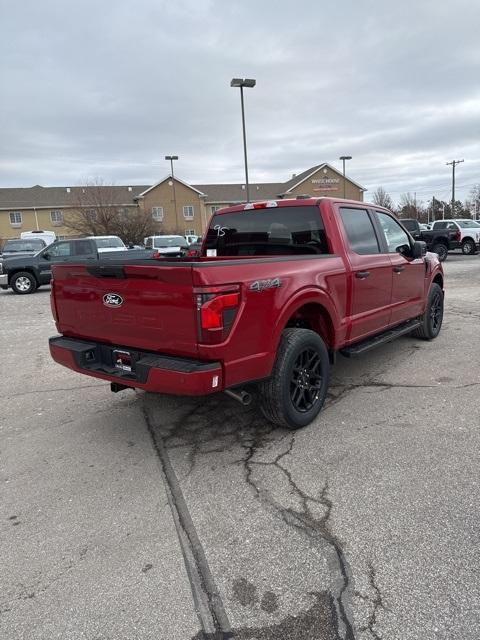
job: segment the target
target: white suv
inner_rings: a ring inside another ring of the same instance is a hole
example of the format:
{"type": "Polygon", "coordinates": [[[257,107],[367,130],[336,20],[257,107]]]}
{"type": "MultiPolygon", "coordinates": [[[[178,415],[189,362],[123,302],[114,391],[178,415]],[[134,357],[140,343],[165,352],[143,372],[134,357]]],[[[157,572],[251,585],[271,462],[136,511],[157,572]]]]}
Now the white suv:
{"type": "Polygon", "coordinates": [[[433,223],[433,230],[446,229],[455,230],[460,232],[460,239],[462,251],[465,255],[471,255],[476,253],[480,247],[480,223],[467,219],[448,219],[446,220],[438,220],[433,223]]]}

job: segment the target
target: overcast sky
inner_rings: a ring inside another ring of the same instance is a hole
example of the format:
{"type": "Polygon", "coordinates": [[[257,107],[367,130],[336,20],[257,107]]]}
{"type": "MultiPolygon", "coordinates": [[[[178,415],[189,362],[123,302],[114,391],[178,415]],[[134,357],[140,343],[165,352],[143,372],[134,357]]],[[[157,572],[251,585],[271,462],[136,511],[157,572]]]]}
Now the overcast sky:
{"type": "Polygon", "coordinates": [[[417,192],[418,199],[450,198],[451,168],[444,164],[453,159],[466,159],[457,169],[458,196],[463,199],[480,179],[480,2],[476,0],[345,0],[332,3],[321,0],[146,0],[16,0],[0,0],[2,32],[0,43],[0,186],[74,185],[94,176],[116,184],[153,184],[169,172],[165,154],[179,154],[175,172],[188,183],[241,182],[244,175],[239,90],[228,86],[232,77],[254,77],[258,86],[245,92],[250,181],[281,181],[324,160],[339,168],[341,154],[353,156],[346,173],[369,189],[366,198],[381,185],[397,200],[402,192],[417,192]]]}

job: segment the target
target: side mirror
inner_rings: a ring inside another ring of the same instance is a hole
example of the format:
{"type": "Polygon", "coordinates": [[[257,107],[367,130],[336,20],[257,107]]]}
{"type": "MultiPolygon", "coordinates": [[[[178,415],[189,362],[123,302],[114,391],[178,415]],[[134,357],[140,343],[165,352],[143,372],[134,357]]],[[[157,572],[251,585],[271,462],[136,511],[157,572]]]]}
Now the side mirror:
{"type": "Polygon", "coordinates": [[[415,241],[413,244],[412,252],[412,256],[414,259],[421,258],[425,256],[427,252],[427,247],[426,242],[422,241],[415,241]]]}
{"type": "Polygon", "coordinates": [[[50,260],[50,254],[47,252],[46,252],[42,254],[43,259],[48,260],[50,260]]]}

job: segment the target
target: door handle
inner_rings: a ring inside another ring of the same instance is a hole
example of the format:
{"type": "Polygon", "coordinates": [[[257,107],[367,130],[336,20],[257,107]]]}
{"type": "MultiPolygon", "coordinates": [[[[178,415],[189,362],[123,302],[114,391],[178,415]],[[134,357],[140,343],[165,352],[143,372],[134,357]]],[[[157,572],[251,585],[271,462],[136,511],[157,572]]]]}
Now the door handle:
{"type": "Polygon", "coordinates": [[[368,271],[358,271],[357,273],[356,271],[355,277],[359,279],[366,279],[370,274],[370,272],[368,271]]]}
{"type": "Polygon", "coordinates": [[[394,270],[395,273],[401,273],[406,268],[403,266],[395,266],[393,270],[394,270]]]}

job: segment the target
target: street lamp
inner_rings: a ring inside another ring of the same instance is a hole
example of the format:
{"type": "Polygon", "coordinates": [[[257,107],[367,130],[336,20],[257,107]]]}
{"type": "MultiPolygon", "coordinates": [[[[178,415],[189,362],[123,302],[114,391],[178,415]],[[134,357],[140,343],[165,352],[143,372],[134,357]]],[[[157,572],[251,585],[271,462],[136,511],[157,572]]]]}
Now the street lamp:
{"type": "Polygon", "coordinates": [[[241,101],[242,122],[243,132],[244,157],[245,167],[246,190],[247,198],[247,202],[251,201],[250,200],[249,188],[248,173],[247,154],[246,133],[245,124],[244,105],[243,88],[246,87],[251,88],[255,87],[256,83],[256,79],[250,79],[232,78],[230,85],[232,87],[240,87],[241,101]]]}
{"type": "Polygon", "coordinates": [[[343,164],[343,197],[345,200],[346,194],[345,173],[345,161],[347,160],[351,160],[352,158],[352,156],[342,156],[338,159],[342,160],[343,164]]]}
{"type": "Polygon", "coordinates": [[[173,161],[178,159],[180,158],[176,155],[166,155],[164,160],[169,160],[171,165],[171,173],[173,190],[174,204],[175,219],[177,228],[177,232],[180,231],[179,227],[177,209],[176,195],[175,186],[174,172],[173,167],[173,161]]]}

